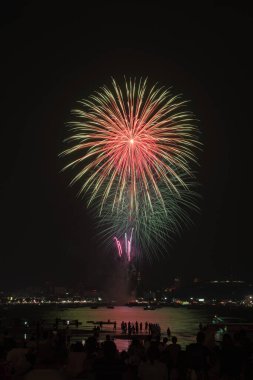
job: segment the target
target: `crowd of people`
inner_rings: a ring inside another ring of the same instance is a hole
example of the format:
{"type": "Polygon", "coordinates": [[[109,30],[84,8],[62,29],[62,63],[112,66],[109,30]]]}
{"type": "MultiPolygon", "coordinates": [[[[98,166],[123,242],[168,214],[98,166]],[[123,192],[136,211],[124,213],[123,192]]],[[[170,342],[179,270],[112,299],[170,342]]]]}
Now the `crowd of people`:
{"type": "Polygon", "coordinates": [[[160,338],[161,333],[161,329],[159,324],[155,323],[149,323],[147,320],[145,323],[136,321],[134,322],[127,321],[129,322],[122,321],[121,324],[121,330],[122,334],[134,335],[134,334],[138,335],[138,334],[142,335],[143,333],[148,334],[154,336],[159,336],[160,338]]]}
{"type": "MultiPolygon", "coordinates": [[[[196,342],[189,345],[182,349],[175,336],[160,338],[159,334],[147,334],[143,339],[139,339],[137,335],[133,337],[127,350],[118,353],[116,344],[110,335],[106,335],[105,340],[101,342],[96,334],[81,342],[79,341],[68,345],[65,334],[60,331],[44,331],[39,340],[34,335],[27,340],[17,341],[8,331],[4,331],[0,337],[0,380],[68,380],[72,379],[95,380],[105,379],[116,380],[218,380],[253,380],[252,361],[253,350],[252,344],[245,331],[236,332],[233,336],[225,333],[221,344],[217,345],[214,338],[214,331],[199,331],[196,337],[196,342]]],[[[151,332],[153,327],[159,329],[157,325],[144,326],[144,330],[151,332]]],[[[121,327],[125,329],[126,322],[122,321],[121,327]]]]}

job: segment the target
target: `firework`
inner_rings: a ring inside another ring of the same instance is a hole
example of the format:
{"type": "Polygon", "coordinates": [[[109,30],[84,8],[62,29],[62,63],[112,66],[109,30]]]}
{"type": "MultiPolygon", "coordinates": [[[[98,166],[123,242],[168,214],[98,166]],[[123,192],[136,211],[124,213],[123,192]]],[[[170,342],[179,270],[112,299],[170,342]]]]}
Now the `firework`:
{"type": "Polygon", "coordinates": [[[142,251],[149,252],[154,242],[160,247],[182,229],[182,225],[190,223],[189,211],[196,208],[195,179],[191,167],[193,163],[198,163],[194,153],[200,145],[193,115],[186,110],[186,102],[182,100],[180,95],[173,96],[169,89],[160,88],[156,85],[149,87],[146,80],[126,80],[122,90],[113,78],[111,89],[105,86],[85,100],[79,102],[80,108],[73,111],[76,119],[70,123],[71,136],[65,141],[71,146],[60,155],[73,157],[64,169],[72,167],[75,171],[71,184],[79,181],[81,185],[79,194],[87,194],[88,206],[92,206],[102,225],[103,237],[112,241],[112,235],[119,257],[126,255],[129,262],[131,261],[133,240],[142,251]]]}
{"type": "MultiPolygon", "coordinates": [[[[153,211],[147,213],[143,203],[137,214],[133,214],[129,218],[129,208],[126,202],[124,207],[120,211],[116,210],[112,213],[110,203],[104,208],[103,213],[99,220],[99,233],[103,242],[110,246],[112,242],[112,236],[116,236],[121,245],[123,251],[127,252],[125,241],[125,233],[129,236],[132,231],[132,239],[134,243],[134,251],[140,255],[144,255],[151,260],[160,253],[165,253],[168,245],[173,243],[176,237],[181,234],[184,229],[192,225],[192,216],[199,212],[198,204],[199,200],[198,187],[196,183],[187,181],[187,189],[183,188],[178,188],[180,195],[175,194],[172,196],[166,189],[161,187],[161,191],[166,207],[166,213],[160,202],[156,198],[152,199],[153,211]]],[[[96,209],[95,214],[97,215],[96,209]]]]}
{"type": "MultiPolygon", "coordinates": [[[[132,249],[133,231],[134,230],[132,227],[129,238],[127,232],[125,232],[124,237],[124,242],[123,247],[125,244],[125,255],[124,259],[125,259],[129,262],[131,261],[132,257],[132,249]]],[[[123,253],[122,244],[119,239],[115,236],[113,239],[116,243],[116,244],[118,255],[120,258],[123,257],[123,253]]]]}
{"type": "Polygon", "coordinates": [[[122,253],[122,247],[120,242],[117,237],[114,237],[114,239],[116,243],[118,255],[119,257],[123,257],[122,256],[123,251],[122,253]]]}
{"type": "Polygon", "coordinates": [[[109,198],[112,209],[116,208],[120,211],[126,201],[129,208],[129,215],[138,213],[140,206],[140,196],[147,212],[154,210],[152,202],[155,197],[166,211],[165,201],[161,192],[161,186],[166,188],[170,194],[179,194],[178,186],[187,188],[182,178],[182,174],[191,176],[189,164],[196,161],[193,151],[198,145],[196,129],[193,123],[193,116],[185,110],[185,102],[181,100],[180,96],[172,96],[170,90],[159,88],[156,85],[148,89],[146,80],[141,79],[137,82],[130,79],[122,90],[114,79],[112,83],[112,89],[105,87],[88,99],[80,101],[80,108],[72,111],[78,120],[71,122],[72,135],[67,140],[72,146],[63,152],[62,155],[78,155],[65,168],[78,166],[78,172],[74,177],[71,183],[82,180],[80,193],[88,192],[89,205],[94,201],[100,205],[100,215],[109,198]]]}

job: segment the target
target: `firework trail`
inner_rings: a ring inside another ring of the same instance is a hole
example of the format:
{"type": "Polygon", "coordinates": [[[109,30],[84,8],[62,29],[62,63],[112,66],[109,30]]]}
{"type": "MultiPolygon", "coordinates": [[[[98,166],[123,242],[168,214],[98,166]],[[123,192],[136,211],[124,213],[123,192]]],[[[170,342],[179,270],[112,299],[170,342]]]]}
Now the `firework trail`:
{"type": "MultiPolygon", "coordinates": [[[[128,235],[126,231],[124,235],[125,245],[125,256],[124,258],[129,262],[131,261],[132,257],[132,248],[133,232],[133,228],[132,228],[130,233],[130,237],[128,239],[128,235]]],[[[122,245],[119,239],[116,236],[112,239],[115,241],[117,249],[118,255],[120,258],[123,257],[123,252],[122,245]]]]}

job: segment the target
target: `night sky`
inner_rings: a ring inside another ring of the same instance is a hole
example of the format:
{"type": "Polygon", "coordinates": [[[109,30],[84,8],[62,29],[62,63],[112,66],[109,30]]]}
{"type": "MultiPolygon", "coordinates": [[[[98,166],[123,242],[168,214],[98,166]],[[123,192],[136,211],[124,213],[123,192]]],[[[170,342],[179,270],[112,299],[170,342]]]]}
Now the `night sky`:
{"type": "Polygon", "coordinates": [[[101,85],[110,83],[111,75],[121,81],[124,76],[148,76],[150,81],[173,87],[175,93],[183,93],[185,99],[191,99],[189,107],[197,116],[203,145],[198,172],[202,196],[200,215],[194,215],[194,226],[185,231],[167,251],[167,256],[152,264],[142,263],[141,270],[145,286],[156,288],[167,285],[174,277],[211,279],[232,277],[250,279],[253,261],[251,251],[246,245],[245,227],[247,212],[244,204],[248,178],[243,175],[242,168],[250,173],[250,163],[243,158],[251,127],[251,107],[246,106],[246,101],[252,99],[252,18],[246,9],[223,6],[211,6],[203,9],[180,6],[173,8],[143,2],[139,5],[132,3],[98,5],[94,2],[81,8],[68,1],[69,6],[56,2],[54,7],[30,1],[17,6],[13,1],[1,9],[1,133],[1,265],[0,288],[20,287],[52,281],[58,284],[74,284],[81,281],[88,287],[101,287],[110,280],[114,252],[104,252],[97,242],[95,221],[87,211],[84,200],[76,199],[79,186],[67,187],[73,172],[60,173],[63,163],[57,156],[64,148],[62,141],[68,134],[65,123],[71,119],[70,112],[76,101],[87,96],[101,85]]]}

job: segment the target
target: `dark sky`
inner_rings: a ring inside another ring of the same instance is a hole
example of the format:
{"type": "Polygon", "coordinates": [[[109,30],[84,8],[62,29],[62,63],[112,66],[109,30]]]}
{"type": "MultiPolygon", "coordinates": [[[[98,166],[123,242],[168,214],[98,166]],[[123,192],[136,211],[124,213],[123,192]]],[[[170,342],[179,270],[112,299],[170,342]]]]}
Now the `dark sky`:
{"type": "Polygon", "coordinates": [[[198,175],[202,188],[201,214],[194,217],[195,226],[184,232],[168,250],[168,255],[151,265],[144,262],[141,269],[146,286],[157,287],[165,285],[176,276],[184,278],[222,278],[231,274],[236,278],[250,278],[253,261],[250,249],[246,248],[244,228],[246,214],[238,217],[247,184],[242,172],[247,166],[242,157],[251,126],[251,108],[246,106],[246,100],[252,98],[252,18],[247,9],[210,5],[205,8],[173,7],[146,2],[117,5],[109,2],[101,6],[94,2],[81,8],[74,2],[54,2],[54,6],[38,2],[29,2],[11,2],[1,9],[1,116],[1,264],[0,288],[17,287],[49,281],[69,284],[82,281],[89,286],[100,286],[110,279],[113,253],[106,253],[98,244],[95,235],[95,222],[86,210],[84,201],[75,197],[79,187],[67,188],[72,173],[59,174],[63,164],[57,156],[63,148],[62,139],[67,136],[66,122],[70,120],[70,111],[79,99],[87,96],[100,85],[109,84],[111,75],[120,80],[124,76],[148,76],[153,83],[157,81],[166,86],[173,86],[176,93],[183,93],[185,98],[191,100],[190,107],[199,120],[204,149],[200,157],[201,164],[198,175]]]}

